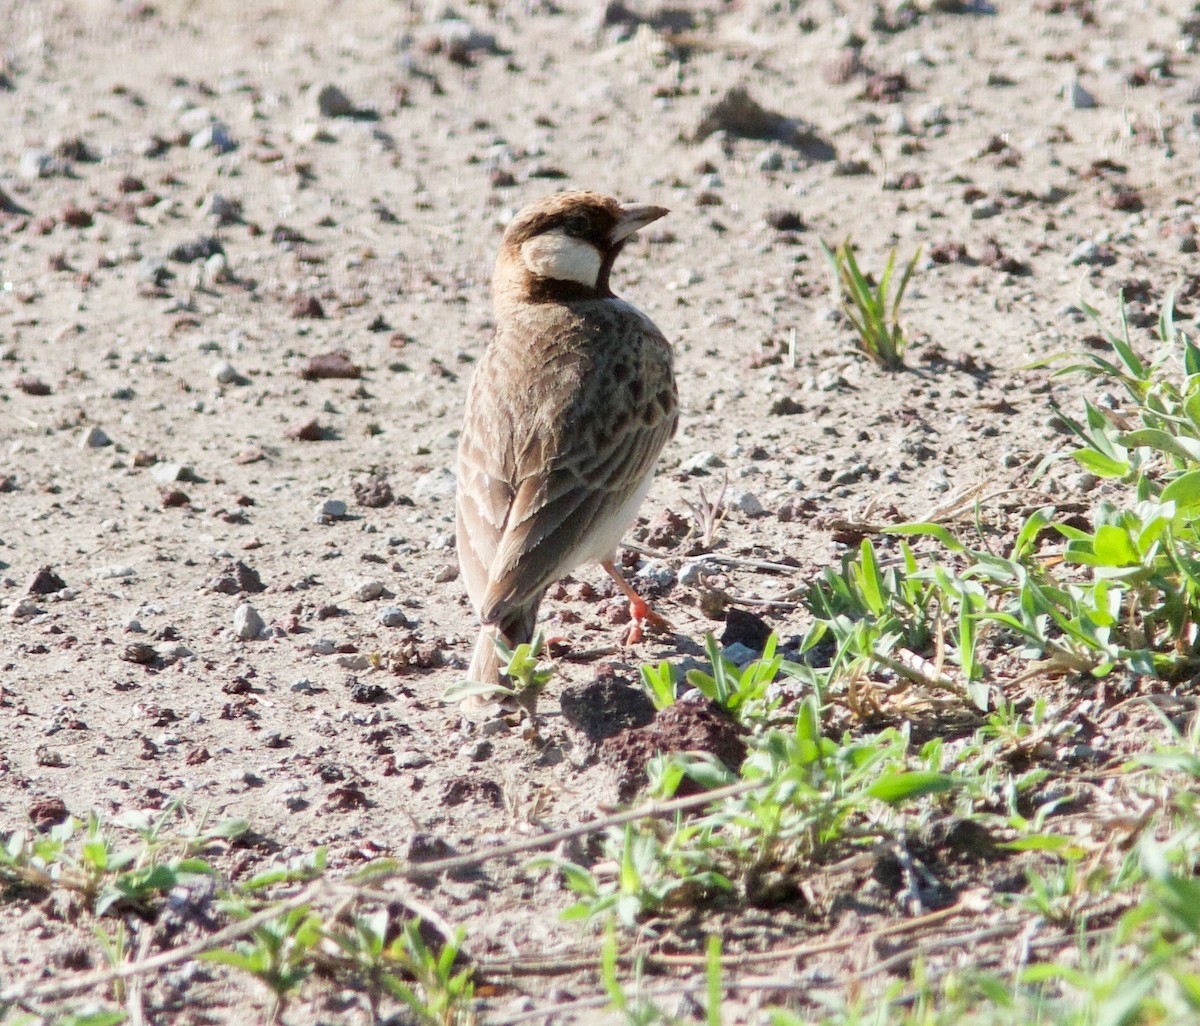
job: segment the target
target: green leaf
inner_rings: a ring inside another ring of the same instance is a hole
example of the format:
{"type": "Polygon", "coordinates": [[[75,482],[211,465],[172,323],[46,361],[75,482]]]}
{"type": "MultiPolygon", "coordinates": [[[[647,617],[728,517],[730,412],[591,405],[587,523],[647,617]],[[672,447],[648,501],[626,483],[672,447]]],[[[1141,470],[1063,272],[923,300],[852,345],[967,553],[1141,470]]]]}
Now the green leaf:
{"type": "Polygon", "coordinates": [[[881,778],[866,791],[868,795],[891,804],[910,799],[948,791],[955,786],[955,779],[947,774],[929,771],[907,771],[887,775],[881,778]]]}
{"type": "Polygon", "coordinates": [[[887,604],[883,592],[883,582],[875,556],[874,549],[869,540],[864,538],[860,547],[860,557],[861,571],[856,574],[870,611],[877,616],[884,612],[887,604]]]}
{"type": "Polygon", "coordinates": [[[1074,859],[1080,858],[1087,853],[1072,839],[1062,835],[1046,834],[1032,834],[1014,841],[1000,843],[998,847],[1013,851],[1037,851],[1058,854],[1065,858],[1074,859]]]}
{"type": "Polygon", "coordinates": [[[885,527],[883,533],[890,535],[911,536],[918,535],[932,537],[948,549],[955,552],[966,552],[966,547],[955,538],[951,532],[942,525],[932,522],[914,522],[885,527]]]}
{"type": "Polygon", "coordinates": [[[480,696],[489,697],[497,695],[513,696],[517,693],[513,689],[497,684],[493,684],[463,679],[448,686],[443,693],[443,700],[447,702],[457,702],[467,698],[480,696]]]}
{"type": "Polygon", "coordinates": [[[1100,477],[1109,478],[1118,478],[1123,477],[1130,472],[1131,466],[1128,461],[1121,462],[1094,449],[1082,449],[1072,453],[1071,456],[1086,469],[1100,477]]]}
{"type": "Polygon", "coordinates": [[[1148,428],[1144,428],[1121,435],[1119,440],[1125,445],[1131,447],[1146,446],[1192,463],[1200,464],[1200,440],[1173,435],[1163,430],[1148,428]]]}
{"type": "Polygon", "coordinates": [[[1175,502],[1177,515],[1190,514],[1200,506],[1200,470],[1194,470],[1184,474],[1169,483],[1164,489],[1161,496],[1163,502],[1175,502]]]}
{"type": "Polygon", "coordinates": [[[1097,529],[1094,538],[1093,549],[1097,557],[1103,561],[1103,565],[1114,566],[1126,566],[1140,563],[1140,557],[1126,530],[1114,525],[1103,525],[1097,529]]]}

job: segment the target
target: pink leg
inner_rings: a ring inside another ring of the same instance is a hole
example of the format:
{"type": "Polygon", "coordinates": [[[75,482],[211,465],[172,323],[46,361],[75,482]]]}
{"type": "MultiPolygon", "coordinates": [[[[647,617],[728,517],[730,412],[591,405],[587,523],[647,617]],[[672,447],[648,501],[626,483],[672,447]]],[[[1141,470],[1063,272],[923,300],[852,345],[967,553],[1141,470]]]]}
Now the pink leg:
{"type": "Polygon", "coordinates": [[[629,600],[632,623],[626,639],[626,644],[635,644],[643,638],[643,623],[652,631],[660,633],[669,633],[674,629],[668,620],[653,610],[648,604],[633,588],[611,560],[602,562],[601,565],[629,600]]]}

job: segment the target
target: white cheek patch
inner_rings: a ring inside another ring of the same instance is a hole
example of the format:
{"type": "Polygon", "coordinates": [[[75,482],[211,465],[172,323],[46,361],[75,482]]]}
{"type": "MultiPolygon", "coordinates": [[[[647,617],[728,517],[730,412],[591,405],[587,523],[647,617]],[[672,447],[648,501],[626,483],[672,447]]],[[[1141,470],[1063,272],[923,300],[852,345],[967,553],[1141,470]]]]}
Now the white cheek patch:
{"type": "Polygon", "coordinates": [[[577,282],[589,288],[596,287],[602,264],[602,257],[598,250],[588,242],[570,237],[560,230],[554,230],[534,237],[521,246],[521,255],[526,266],[533,274],[550,279],[577,282]]]}

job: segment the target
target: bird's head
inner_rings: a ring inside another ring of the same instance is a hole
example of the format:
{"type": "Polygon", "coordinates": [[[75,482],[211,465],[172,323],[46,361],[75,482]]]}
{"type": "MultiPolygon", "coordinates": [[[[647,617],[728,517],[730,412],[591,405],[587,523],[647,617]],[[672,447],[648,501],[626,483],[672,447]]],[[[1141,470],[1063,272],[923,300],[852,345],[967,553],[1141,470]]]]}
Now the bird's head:
{"type": "Polygon", "coordinates": [[[647,205],[623,205],[613,198],[585,190],[557,194],[537,200],[520,211],[505,230],[492,284],[498,298],[528,301],[560,301],[611,296],[608,277],[616,257],[632,234],[669,212],[665,208],[647,205]]]}

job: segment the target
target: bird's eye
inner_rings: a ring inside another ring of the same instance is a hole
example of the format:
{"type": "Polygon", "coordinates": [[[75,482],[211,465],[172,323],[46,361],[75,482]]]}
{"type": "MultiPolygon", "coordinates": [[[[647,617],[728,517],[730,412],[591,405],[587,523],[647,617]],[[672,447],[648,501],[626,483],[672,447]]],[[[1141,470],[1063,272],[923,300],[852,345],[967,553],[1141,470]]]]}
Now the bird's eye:
{"type": "Polygon", "coordinates": [[[567,217],[564,221],[564,227],[567,233],[572,236],[581,236],[586,234],[590,228],[590,222],[587,216],[583,214],[574,214],[567,217]]]}

